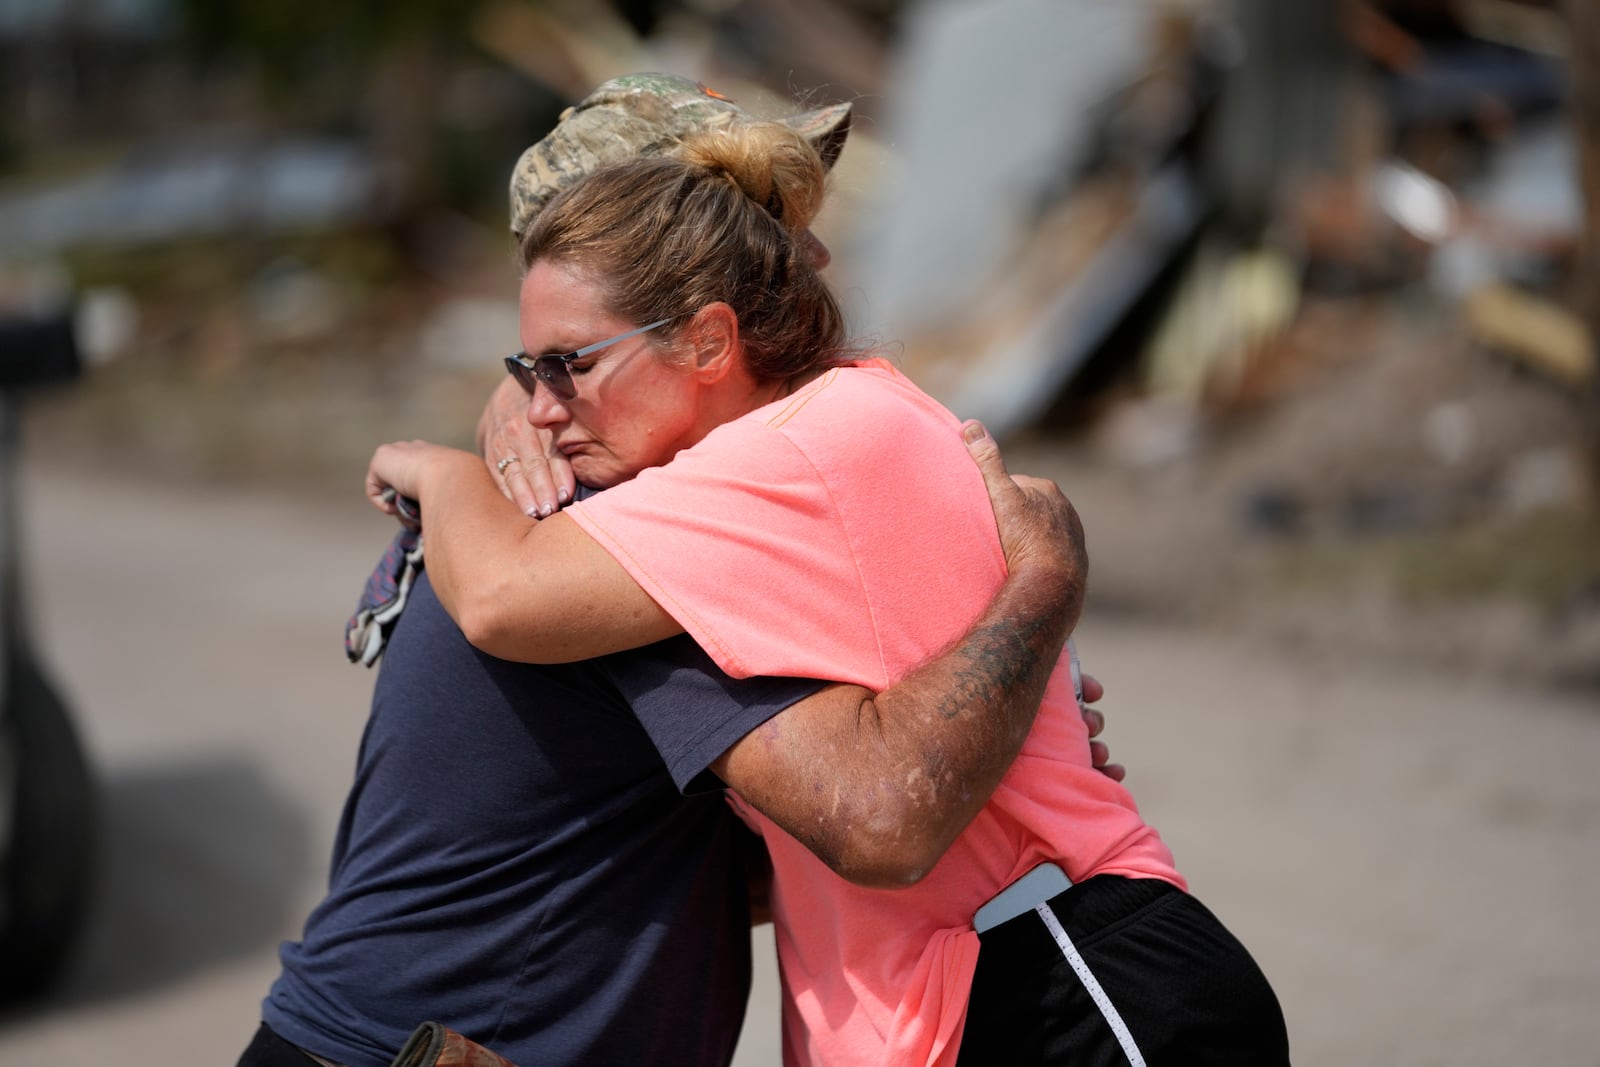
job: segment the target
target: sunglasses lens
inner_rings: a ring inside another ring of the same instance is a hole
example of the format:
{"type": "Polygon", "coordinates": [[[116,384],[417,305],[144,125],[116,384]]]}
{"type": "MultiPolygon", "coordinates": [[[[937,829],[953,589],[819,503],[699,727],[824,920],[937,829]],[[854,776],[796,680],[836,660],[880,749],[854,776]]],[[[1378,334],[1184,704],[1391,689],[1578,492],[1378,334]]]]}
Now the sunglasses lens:
{"type": "Polygon", "coordinates": [[[523,361],[528,357],[519,354],[506,357],[505,362],[508,372],[525,392],[532,396],[538,383],[543,381],[552,394],[566,402],[575,398],[576,391],[566,363],[558,357],[540,357],[534,360],[531,367],[523,361]]]}
{"type": "Polygon", "coordinates": [[[508,372],[523,390],[531,396],[535,389],[537,379],[533,370],[522,362],[517,355],[505,357],[505,364],[508,372]]]}
{"type": "Polygon", "coordinates": [[[576,390],[568,364],[561,357],[545,356],[535,360],[534,376],[543,381],[553,394],[565,402],[575,398],[576,390]]]}

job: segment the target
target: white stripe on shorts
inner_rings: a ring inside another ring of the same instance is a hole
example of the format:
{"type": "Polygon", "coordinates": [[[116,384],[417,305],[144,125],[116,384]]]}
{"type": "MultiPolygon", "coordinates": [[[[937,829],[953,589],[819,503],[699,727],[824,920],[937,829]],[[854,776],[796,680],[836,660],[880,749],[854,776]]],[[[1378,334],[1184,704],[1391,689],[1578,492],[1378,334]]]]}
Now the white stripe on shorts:
{"type": "Polygon", "coordinates": [[[1145,1062],[1127,1026],[1047,903],[1039,903],[1035,910],[1050,931],[1058,946],[1107,1022],[1132,1067],[1145,1067],[1145,1062]]]}

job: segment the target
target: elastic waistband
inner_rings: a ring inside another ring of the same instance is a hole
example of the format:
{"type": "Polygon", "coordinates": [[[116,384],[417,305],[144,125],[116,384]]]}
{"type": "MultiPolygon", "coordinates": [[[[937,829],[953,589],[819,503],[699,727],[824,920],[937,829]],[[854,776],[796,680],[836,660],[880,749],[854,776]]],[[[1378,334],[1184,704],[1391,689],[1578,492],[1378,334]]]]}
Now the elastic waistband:
{"type": "MultiPolygon", "coordinates": [[[[1183,892],[1172,884],[1156,878],[1133,878],[1117,875],[1098,875],[1072,886],[1046,902],[1070,937],[1076,941],[1169,895],[1183,892]]],[[[1041,951],[1059,956],[1059,952],[1036,912],[1030,910],[979,934],[982,945],[1005,949],[1025,950],[1026,946],[1036,944],[1041,951]]]]}

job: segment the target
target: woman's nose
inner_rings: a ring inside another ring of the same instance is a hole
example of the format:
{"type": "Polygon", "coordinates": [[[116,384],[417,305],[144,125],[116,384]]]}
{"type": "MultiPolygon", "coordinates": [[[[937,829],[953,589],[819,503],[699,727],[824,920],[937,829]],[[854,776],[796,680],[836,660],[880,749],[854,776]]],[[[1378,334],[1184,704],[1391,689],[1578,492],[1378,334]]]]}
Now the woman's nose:
{"type": "Polygon", "coordinates": [[[570,420],[570,414],[565,403],[555,396],[547,384],[540,382],[528,399],[527,410],[527,420],[536,429],[547,429],[570,420]]]}

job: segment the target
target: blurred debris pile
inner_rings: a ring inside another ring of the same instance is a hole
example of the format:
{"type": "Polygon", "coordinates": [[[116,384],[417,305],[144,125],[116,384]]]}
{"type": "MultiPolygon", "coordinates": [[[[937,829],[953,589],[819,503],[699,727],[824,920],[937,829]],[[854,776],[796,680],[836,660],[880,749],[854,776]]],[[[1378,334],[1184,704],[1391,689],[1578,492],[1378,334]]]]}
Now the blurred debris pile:
{"type": "Polygon", "coordinates": [[[1058,388],[1084,378],[1091,389],[1105,383],[1092,364],[1108,352],[1146,393],[1180,393],[1216,409],[1263,398],[1255,361],[1309,300],[1387,294],[1460,312],[1474,336],[1573,391],[1594,380],[1596,358],[1573,307],[1584,214],[1564,59],[1565,22],[1555,6],[1508,2],[1186,3],[1148,0],[1113,7],[1081,2],[1009,4],[1010,22],[982,6],[932,8],[908,37],[898,126],[917,185],[936,187],[924,196],[897,187],[867,260],[886,333],[905,340],[908,362],[963,410],[1011,432],[1044,415],[1058,388]],[[978,17],[1002,42],[987,53],[997,82],[1021,49],[1066,50],[1073,61],[1011,68],[1033,81],[1001,100],[974,96],[951,69],[986,62],[972,41],[978,17]],[[931,173],[940,157],[962,160],[950,185],[931,173]],[[1017,388],[995,388],[1006,367],[1017,388]]]}
{"type": "Polygon", "coordinates": [[[973,49],[975,8],[928,8],[905,40],[898,136],[919,185],[942,158],[957,176],[922,199],[898,188],[867,266],[886,335],[904,339],[906,368],[956,411],[1014,439],[1066,435],[1139,486],[1225,515],[1221,537],[1284,546],[1428,542],[1442,568],[1453,539],[1473,539],[1478,561],[1487,529],[1503,544],[1503,568],[1472,565],[1480,594],[1581,605],[1600,624],[1600,386],[1595,341],[1600,282],[1600,4],[1495,0],[1144,2],[1107,6],[1086,1],[999,5],[1017,17],[984,20],[1004,46],[973,49]],[[1571,531],[1576,550],[1552,553],[1516,532],[1553,521],[1571,531]],[[1527,555],[1544,553],[1553,573],[1536,590],[1513,588],[1527,555]],[[938,89],[976,80],[1021,90],[968,102],[938,89]],[[1061,53],[1057,66],[1029,65],[1032,51],[1061,53]],[[991,144],[1024,137],[1027,150],[991,144]],[[994,155],[1024,158],[999,170],[994,155]]]}

